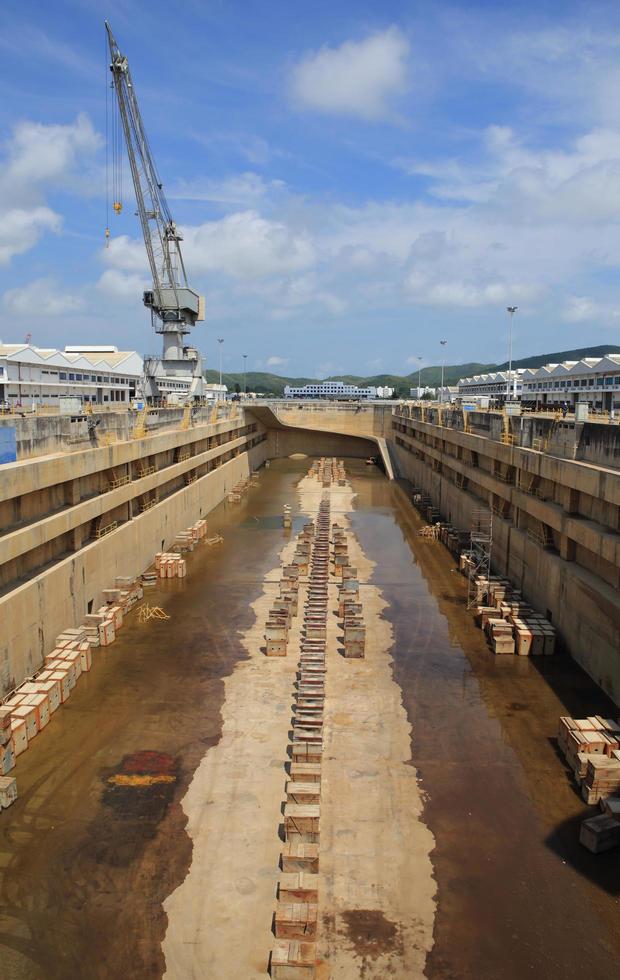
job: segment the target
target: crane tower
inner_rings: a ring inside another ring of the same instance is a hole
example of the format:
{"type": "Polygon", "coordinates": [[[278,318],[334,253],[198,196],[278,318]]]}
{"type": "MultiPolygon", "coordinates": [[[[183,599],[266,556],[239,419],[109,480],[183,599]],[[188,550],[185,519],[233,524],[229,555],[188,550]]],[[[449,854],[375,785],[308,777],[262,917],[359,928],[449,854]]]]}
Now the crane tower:
{"type": "MultiPolygon", "coordinates": [[[[150,150],[126,56],[121,53],[109,25],[105,22],[110,53],[110,69],[135,192],[136,204],[152,278],[152,288],[143,293],[143,304],[150,309],[154,330],[164,338],[162,356],[147,356],[144,360],[144,396],[151,402],[167,398],[173,393],[184,402],[203,397],[202,359],[198,350],[186,344],[186,336],[197,321],[204,320],[204,300],[188,284],[181,248],[182,237],[174,221],[150,150]]],[[[121,211],[120,202],[115,202],[114,211],[121,211]]]]}

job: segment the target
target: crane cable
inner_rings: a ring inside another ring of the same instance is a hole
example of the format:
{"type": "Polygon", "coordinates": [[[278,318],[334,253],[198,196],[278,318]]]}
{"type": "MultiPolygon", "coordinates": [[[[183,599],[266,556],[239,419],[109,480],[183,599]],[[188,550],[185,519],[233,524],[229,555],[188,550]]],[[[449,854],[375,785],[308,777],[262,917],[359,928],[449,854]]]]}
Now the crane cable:
{"type": "Polygon", "coordinates": [[[110,101],[109,89],[115,86],[117,82],[114,76],[110,82],[110,55],[106,39],[105,56],[105,166],[106,196],[106,227],[105,231],[106,247],[109,247],[110,237],[109,217],[110,213],[110,203],[112,199],[112,208],[117,215],[122,212],[123,190],[123,134],[118,99],[113,96],[110,101]],[[110,175],[110,156],[111,158],[111,178],[110,175]]]}
{"type": "Polygon", "coordinates": [[[105,238],[106,248],[109,248],[110,240],[109,215],[110,193],[109,168],[109,101],[108,94],[109,80],[108,61],[109,61],[107,40],[106,40],[104,61],[105,73],[105,176],[105,212],[106,216],[105,229],[105,238]]]}

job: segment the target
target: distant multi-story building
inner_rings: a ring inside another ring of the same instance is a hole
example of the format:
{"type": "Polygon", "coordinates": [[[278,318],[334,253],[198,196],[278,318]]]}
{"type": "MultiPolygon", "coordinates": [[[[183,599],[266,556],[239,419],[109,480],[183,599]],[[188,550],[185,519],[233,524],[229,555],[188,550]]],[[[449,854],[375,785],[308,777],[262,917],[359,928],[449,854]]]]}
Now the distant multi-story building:
{"type": "Polygon", "coordinates": [[[143,359],[136,351],[119,351],[115,346],[67,346],[64,351],[36,347],[30,344],[4,344],[0,342],[0,402],[12,408],[17,407],[29,409],[37,405],[59,405],[59,398],[79,398],[83,403],[90,402],[100,404],[117,402],[128,403],[135,397],[143,370],[143,359]]]}
{"type": "Polygon", "coordinates": [[[416,400],[420,400],[424,398],[436,398],[436,388],[427,386],[422,386],[420,387],[414,387],[410,388],[410,397],[416,400]]]}
{"type": "MultiPolygon", "coordinates": [[[[309,384],[300,387],[284,386],[284,398],[305,399],[329,399],[344,400],[371,399],[379,397],[390,397],[383,395],[379,396],[377,388],[372,386],[363,388],[338,381],[329,381],[321,383],[309,384]]],[[[384,389],[392,393],[393,389],[384,389]]]]}

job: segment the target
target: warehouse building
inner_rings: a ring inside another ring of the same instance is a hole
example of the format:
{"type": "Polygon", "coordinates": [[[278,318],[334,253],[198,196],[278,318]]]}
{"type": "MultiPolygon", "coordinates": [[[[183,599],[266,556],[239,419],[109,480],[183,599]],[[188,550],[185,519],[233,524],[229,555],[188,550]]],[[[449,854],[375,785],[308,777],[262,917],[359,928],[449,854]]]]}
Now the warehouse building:
{"type": "Polygon", "coordinates": [[[78,398],[84,403],[104,404],[109,403],[128,403],[135,397],[142,374],[143,364],[141,355],[134,351],[119,351],[115,346],[68,346],[63,350],[39,348],[30,344],[5,344],[0,341],[0,403],[11,408],[30,410],[39,405],[58,406],[60,398],[78,398]]]}
{"type": "Polygon", "coordinates": [[[588,403],[590,409],[601,411],[620,411],[620,354],[607,354],[602,357],[587,358],[577,361],[566,361],[556,364],[549,364],[537,369],[526,369],[523,373],[523,403],[532,407],[556,406],[566,402],[571,409],[578,402],[588,403]]]}
{"type": "MultiPolygon", "coordinates": [[[[466,399],[475,396],[488,396],[491,402],[499,403],[505,401],[508,389],[509,379],[509,371],[497,371],[499,372],[486,373],[460,379],[458,383],[458,392],[459,396],[466,399]]],[[[522,389],[523,369],[514,369],[512,373],[512,379],[511,388],[513,393],[512,397],[516,400],[521,399],[522,389]]]]}

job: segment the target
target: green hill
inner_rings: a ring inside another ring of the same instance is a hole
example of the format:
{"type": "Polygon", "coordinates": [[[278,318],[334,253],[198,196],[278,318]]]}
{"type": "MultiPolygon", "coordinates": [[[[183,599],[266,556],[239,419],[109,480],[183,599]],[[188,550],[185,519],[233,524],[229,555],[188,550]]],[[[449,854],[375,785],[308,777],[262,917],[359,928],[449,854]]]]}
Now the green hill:
{"type": "MultiPolygon", "coordinates": [[[[360,386],[388,386],[394,388],[396,397],[409,396],[409,388],[418,386],[418,371],[414,369],[411,373],[403,375],[383,374],[370,376],[336,375],[320,380],[335,380],[360,386]]],[[[597,346],[537,355],[513,361],[513,368],[539,367],[547,363],[556,363],[566,360],[579,360],[584,357],[600,357],[607,353],[620,353],[620,347],[612,344],[597,346]]],[[[303,377],[288,378],[265,372],[246,372],[247,390],[281,398],[286,384],[297,387],[316,382],[317,378],[303,377]]],[[[508,361],[501,364],[471,362],[455,365],[446,365],[444,369],[444,384],[455,385],[461,377],[507,369],[508,361]]],[[[442,370],[440,365],[424,367],[421,372],[421,384],[433,387],[440,385],[442,370]]],[[[244,377],[243,372],[233,373],[222,373],[222,380],[230,392],[235,391],[237,386],[243,391],[244,377]]],[[[204,377],[208,383],[219,383],[219,371],[207,370],[204,377]]]]}

